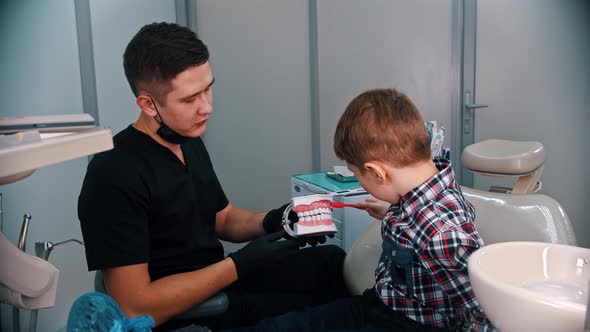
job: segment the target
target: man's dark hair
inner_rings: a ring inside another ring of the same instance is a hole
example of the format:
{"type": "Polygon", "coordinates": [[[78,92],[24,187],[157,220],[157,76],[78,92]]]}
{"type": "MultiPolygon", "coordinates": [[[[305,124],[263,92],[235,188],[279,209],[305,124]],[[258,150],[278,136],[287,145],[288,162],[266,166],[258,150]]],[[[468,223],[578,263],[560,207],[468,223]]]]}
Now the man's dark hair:
{"type": "Polygon", "coordinates": [[[201,65],[208,61],[209,57],[208,48],[197,36],[193,31],[188,28],[172,23],[161,22],[143,26],[127,45],[123,58],[125,75],[136,98],[141,90],[147,91],[153,94],[161,103],[165,102],[164,97],[171,89],[170,81],[181,72],[191,67],[201,65]]]}

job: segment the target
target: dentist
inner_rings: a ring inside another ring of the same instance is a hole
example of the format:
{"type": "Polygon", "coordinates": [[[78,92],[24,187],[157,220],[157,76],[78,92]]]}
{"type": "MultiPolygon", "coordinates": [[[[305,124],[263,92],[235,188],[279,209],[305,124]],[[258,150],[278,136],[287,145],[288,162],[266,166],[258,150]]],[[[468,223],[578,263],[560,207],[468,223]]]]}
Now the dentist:
{"type": "MultiPolygon", "coordinates": [[[[317,246],[300,249],[301,239],[283,239],[281,220],[286,205],[262,214],[233,206],[228,200],[218,180],[201,136],[212,113],[212,89],[215,81],[209,61],[208,48],[190,29],[169,23],[153,23],[143,27],[128,44],[124,54],[124,71],[141,113],[136,121],[114,137],[114,149],[95,156],[89,164],[78,202],[78,214],[84,239],[88,269],[102,271],[106,289],[129,317],[148,314],[155,318],[157,331],[164,331],[191,324],[204,325],[214,329],[252,325],[261,319],[305,307],[328,302],[347,295],[342,277],[342,266],[345,253],[337,246],[317,246]],[[225,313],[195,321],[169,320],[203,301],[222,290],[229,296],[229,308],[225,313]],[[220,239],[233,242],[250,241],[246,246],[226,257],[220,239]]],[[[307,240],[313,244],[324,242],[325,237],[307,240]]]]}

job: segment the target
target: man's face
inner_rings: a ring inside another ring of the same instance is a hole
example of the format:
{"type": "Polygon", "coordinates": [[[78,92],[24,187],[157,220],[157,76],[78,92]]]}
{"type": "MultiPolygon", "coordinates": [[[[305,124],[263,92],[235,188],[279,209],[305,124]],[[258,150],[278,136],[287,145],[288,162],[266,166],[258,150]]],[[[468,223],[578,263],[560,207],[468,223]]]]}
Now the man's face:
{"type": "Polygon", "coordinates": [[[167,126],[181,135],[189,137],[200,137],[205,131],[208,117],[212,111],[212,85],[214,80],[211,68],[208,61],[202,65],[191,67],[180,73],[171,81],[172,88],[166,97],[166,102],[165,106],[158,104],[158,108],[163,119],[167,126]]]}

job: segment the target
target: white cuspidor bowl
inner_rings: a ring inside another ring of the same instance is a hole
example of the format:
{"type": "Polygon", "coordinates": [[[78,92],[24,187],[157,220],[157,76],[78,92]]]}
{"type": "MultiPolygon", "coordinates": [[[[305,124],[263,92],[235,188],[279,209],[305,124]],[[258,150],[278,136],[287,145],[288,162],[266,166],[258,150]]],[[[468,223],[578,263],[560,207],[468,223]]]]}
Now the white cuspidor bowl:
{"type": "Polygon", "coordinates": [[[578,332],[583,331],[587,305],[590,276],[590,249],[572,246],[539,242],[505,242],[493,244],[480,248],[471,255],[468,262],[469,277],[476,297],[486,315],[495,326],[503,332],[519,331],[578,332]]]}

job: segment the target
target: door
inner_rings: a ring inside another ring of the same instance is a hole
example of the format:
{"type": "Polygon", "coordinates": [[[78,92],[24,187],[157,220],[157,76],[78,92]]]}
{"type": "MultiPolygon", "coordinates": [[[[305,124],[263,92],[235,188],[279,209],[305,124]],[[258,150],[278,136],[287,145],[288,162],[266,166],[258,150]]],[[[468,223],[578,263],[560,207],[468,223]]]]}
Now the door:
{"type": "MultiPolygon", "coordinates": [[[[590,246],[590,225],[584,212],[584,206],[590,193],[590,178],[586,170],[590,160],[590,150],[586,142],[590,117],[588,107],[590,100],[590,43],[587,37],[590,25],[590,4],[583,0],[554,1],[550,0],[483,0],[479,1],[465,1],[464,85],[463,90],[464,104],[488,105],[484,108],[463,108],[463,148],[470,143],[493,138],[521,141],[540,141],[544,146],[547,154],[544,172],[541,178],[543,184],[542,193],[556,199],[562,204],[569,215],[577,234],[578,244],[586,247],[590,246]]],[[[485,190],[492,184],[501,186],[512,185],[514,181],[474,175],[471,182],[469,171],[462,170],[463,184],[485,190]]]]}
{"type": "Polygon", "coordinates": [[[361,92],[373,88],[395,88],[409,96],[417,106],[425,121],[435,120],[446,127],[446,136],[450,138],[451,124],[452,94],[457,92],[454,86],[455,70],[453,63],[453,20],[456,1],[392,1],[318,0],[317,6],[318,73],[319,117],[319,141],[322,170],[331,170],[333,166],[345,164],[333,153],[333,138],[337,122],[350,101],[361,92]]]}

